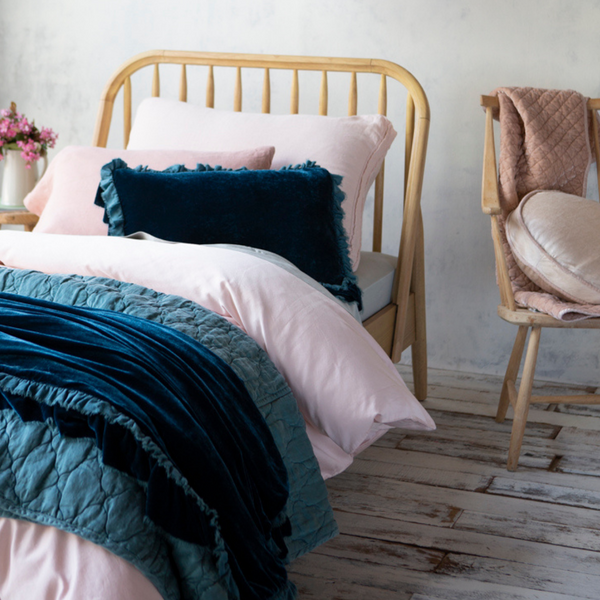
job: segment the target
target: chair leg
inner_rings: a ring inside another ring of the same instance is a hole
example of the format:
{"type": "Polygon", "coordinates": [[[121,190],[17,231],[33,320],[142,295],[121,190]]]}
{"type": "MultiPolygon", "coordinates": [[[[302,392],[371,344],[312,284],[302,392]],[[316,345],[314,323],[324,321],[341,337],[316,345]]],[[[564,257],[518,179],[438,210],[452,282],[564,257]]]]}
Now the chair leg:
{"type": "Polygon", "coordinates": [[[515,408],[511,436],[507,466],[508,471],[516,471],[528,415],[539,344],[541,331],[540,326],[533,326],[530,334],[521,383],[518,394],[515,408]]]}
{"type": "Polygon", "coordinates": [[[499,403],[496,416],[496,421],[501,424],[504,420],[509,406],[509,395],[508,382],[510,381],[515,385],[521,362],[527,334],[528,326],[519,326],[515,341],[509,361],[504,379],[499,403]]]}
{"type": "Polygon", "coordinates": [[[414,294],[415,332],[415,340],[411,347],[411,352],[413,369],[414,391],[416,398],[423,402],[427,396],[427,354],[425,288],[424,239],[422,228],[422,221],[420,221],[420,232],[417,238],[415,253],[411,290],[414,294]]]}

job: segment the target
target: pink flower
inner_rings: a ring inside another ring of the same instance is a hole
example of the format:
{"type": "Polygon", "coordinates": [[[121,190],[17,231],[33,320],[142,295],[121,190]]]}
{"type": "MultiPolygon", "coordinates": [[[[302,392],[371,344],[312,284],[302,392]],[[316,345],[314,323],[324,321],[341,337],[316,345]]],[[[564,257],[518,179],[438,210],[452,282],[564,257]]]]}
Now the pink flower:
{"type": "Polygon", "coordinates": [[[46,143],[50,148],[54,147],[58,135],[48,128],[42,127],[39,138],[42,143],[46,143]]]}
{"type": "Polygon", "coordinates": [[[26,167],[30,168],[32,162],[39,160],[41,156],[45,154],[48,148],[54,148],[58,136],[51,129],[42,127],[40,131],[33,122],[29,122],[27,118],[16,110],[16,104],[12,103],[10,109],[0,110],[0,160],[3,160],[3,149],[21,149],[21,155],[26,162],[26,167]]]}
{"type": "Polygon", "coordinates": [[[22,133],[26,135],[30,134],[33,130],[33,125],[28,122],[26,118],[22,118],[19,122],[18,120],[18,126],[21,132],[22,133]]]}
{"type": "Polygon", "coordinates": [[[17,146],[22,150],[21,154],[22,158],[26,161],[26,168],[30,168],[32,162],[34,162],[40,159],[42,150],[42,145],[32,139],[28,139],[30,140],[24,141],[20,140],[16,142],[17,146]]]}

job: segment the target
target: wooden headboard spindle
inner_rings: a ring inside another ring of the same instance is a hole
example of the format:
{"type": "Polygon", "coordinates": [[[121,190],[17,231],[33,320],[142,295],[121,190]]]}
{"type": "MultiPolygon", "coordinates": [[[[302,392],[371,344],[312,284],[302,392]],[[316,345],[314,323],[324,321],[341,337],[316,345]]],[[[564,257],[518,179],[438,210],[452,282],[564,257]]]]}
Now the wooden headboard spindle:
{"type": "Polygon", "coordinates": [[[207,79],[206,100],[206,108],[214,108],[215,87],[214,82],[214,70],[212,65],[210,65],[207,79]]]}
{"type": "Polygon", "coordinates": [[[328,75],[326,70],[323,70],[322,73],[320,89],[319,97],[319,101],[318,114],[322,116],[327,116],[328,112],[328,75]]]}
{"type": "Polygon", "coordinates": [[[152,97],[160,97],[160,84],[159,67],[157,62],[154,66],[154,70],[152,84],[152,89],[151,93],[152,97]]]}
{"type": "Polygon", "coordinates": [[[352,72],[351,77],[348,106],[348,115],[353,116],[357,115],[357,105],[358,103],[357,98],[358,94],[357,89],[357,77],[356,72],[352,72]]]}
{"type": "Polygon", "coordinates": [[[181,67],[180,81],[179,92],[179,100],[183,102],[187,102],[187,79],[186,66],[184,63],[181,67]]]}
{"type": "Polygon", "coordinates": [[[299,114],[299,89],[298,70],[294,68],[292,77],[291,96],[290,110],[290,114],[299,114]]]}
{"type": "Polygon", "coordinates": [[[241,112],[242,108],[242,86],[241,67],[237,67],[236,71],[236,75],[234,93],[234,112],[241,112]]]}
{"type": "Polygon", "coordinates": [[[262,113],[268,114],[270,111],[271,89],[270,84],[270,72],[269,68],[265,68],[263,84],[262,107],[262,113]]]}
{"type": "Polygon", "coordinates": [[[124,109],[124,148],[127,148],[129,141],[130,134],[132,123],[132,94],[131,81],[130,77],[126,77],[124,84],[124,91],[123,95],[124,109]]]}

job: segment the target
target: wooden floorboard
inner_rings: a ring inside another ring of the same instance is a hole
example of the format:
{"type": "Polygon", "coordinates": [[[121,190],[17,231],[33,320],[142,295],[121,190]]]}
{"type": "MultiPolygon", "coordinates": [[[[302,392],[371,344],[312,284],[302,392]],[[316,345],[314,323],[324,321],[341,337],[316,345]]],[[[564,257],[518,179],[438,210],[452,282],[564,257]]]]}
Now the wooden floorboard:
{"type": "MultiPolygon", "coordinates": [[[[505,470],[511,427],[511,413],[502,425],[494,419],[502,378],[431,369],[429,396],[424,403],[439,427],[435,432],[391,431],[360,455],[346,472],[326,482],[341,534],[290,565],[289,572],[301,599],[348,600],[553,600],[600,599],[600,407],[538,405],[530,413],[518,470],[512,473],[505,470]]],[[[595,387],[542,382],[534,385],[534,394],[598,393],[595,387]]],[[[410,387],[410,369],[398,368],[410,387]]]]}

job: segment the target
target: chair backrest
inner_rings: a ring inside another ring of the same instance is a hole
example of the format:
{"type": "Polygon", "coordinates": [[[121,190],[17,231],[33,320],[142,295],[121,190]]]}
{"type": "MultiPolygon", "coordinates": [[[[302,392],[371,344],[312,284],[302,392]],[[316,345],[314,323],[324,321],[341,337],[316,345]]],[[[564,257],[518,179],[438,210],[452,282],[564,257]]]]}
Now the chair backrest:
{"type": "MultiPolygon", "coordinates": [[[[504,247],[505,242],[503,230],[503,212],[500,201],[496,152],[494,132],[494,112],[500,110],[500,104],[497,96],[482,95],[480,99],[481,106],[485,108],[486,118],[483,164],[482,197],[482,211],[490,216],[492,220],[492,233],[497,270],[497,276],[502,305],[510,310],[516,309],[509,267],[504,247]]],[[[596,123],[597,119],[596,113],[600,108],[600,99],[587,99],[587,108],[592,118],[591,122],[596,123]]],[[[595,156],[600,158],[600,138],[598,127],[592,127],[595,156]]],[[[596,168],[598,180],[600,187],[600,160],[596,160],[596,168]]]]}

